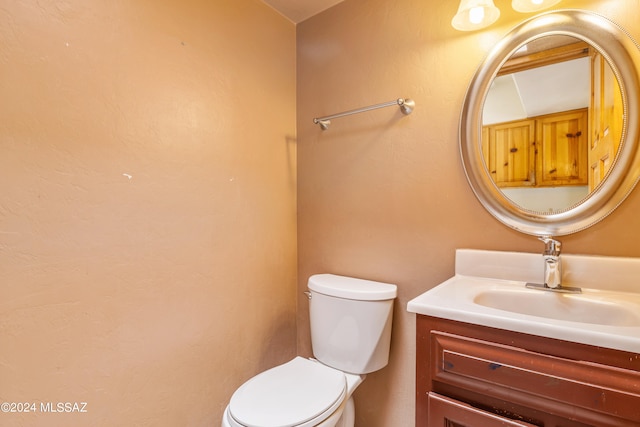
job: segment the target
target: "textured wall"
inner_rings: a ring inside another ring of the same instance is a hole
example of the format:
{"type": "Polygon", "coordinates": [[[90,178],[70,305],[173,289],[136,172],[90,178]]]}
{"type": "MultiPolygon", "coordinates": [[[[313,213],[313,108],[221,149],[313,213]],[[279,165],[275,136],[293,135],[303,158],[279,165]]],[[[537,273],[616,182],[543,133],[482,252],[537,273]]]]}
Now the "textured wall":
{"type": "Polygon", "coordinates": [[[37,402],[38,413],[0,415],[1,426],[217,426],[232,391],[249,376],[295,355],[296,219],[295,84],[295,26],[268,7],[256,0],[223,0],[149,1],[26,0],[2,2],[0,15],[0,401],[37,402]],[[40,402],[87,402],[87,413],[69,414],[40,413],[40,402]]]}
{"type": "MultiPolygon", "coordinates": [[[[455,248],[470,248],[540,252],[543,244],[534,239],[511,230],[490,216],[477,201],[466,181],[459,156],[457,139],[459,115],[467,85],[480,62],[497,40],[528,16],[511,11],[510,0],[495,0],[503,13],[498,22],[487,30],[470,33],[455,32],[449,24],[460,2],[449,0],[349,0],[298,25],[298,119],[299,215],[298,219],[299,287],[302,292],[311,273],[329,272],[395,283],[399,285],[390,363],[384,370],[370,375],[356,392],[357,422],[358,427],[413,426],[414,404],[415,315],[406,312],[406,302],[452,275],[455,248]],[[413,114],[405,117],[394,107],[334,120],[330,130],[323,132],[311,122],[314,117],[391,100],[400,97],[412,97],[417,105],[413,114]]],[[[640,234],[640,191],[636,190],[624,205],[602,223],[580,233],[562,238],[565,253],[640,256],[637,239],[640,234]]],[[[557,6],[595,10],[617,21],[640,40],[640,28],[636,18],[640,13],[639,1],[565,0],[557,6]]],[[[298,329],[300,354],[310,354],[306,300],[299,294],[298,329]]]]}

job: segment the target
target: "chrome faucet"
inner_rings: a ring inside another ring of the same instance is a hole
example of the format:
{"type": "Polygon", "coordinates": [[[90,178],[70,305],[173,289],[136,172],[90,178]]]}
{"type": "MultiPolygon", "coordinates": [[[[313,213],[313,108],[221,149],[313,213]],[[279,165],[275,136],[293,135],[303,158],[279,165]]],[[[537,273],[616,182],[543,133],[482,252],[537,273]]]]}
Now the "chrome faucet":
{"type": "Polygon", "coordinates": [[[581,293],[581,289],[576,287],[562,286],[562,262],[560,257],[561,247],[561,243],[550,236],[542,236],[538,238],[546,245],[543,253],[544,267],[544,277],[543,284],[531,283],[526,284],[527,288],[566,293],[581,293]]]}
{"type": "Polygon", "coordinates": [[[542,236],[538,238],[545,244],[545,249],[543,253],[544,265],[544,285],[549,288],[554,289],[561,287],[562,281],[562,263],[560,257],[560,253],[561,243],[551,237],[542,236]]]}

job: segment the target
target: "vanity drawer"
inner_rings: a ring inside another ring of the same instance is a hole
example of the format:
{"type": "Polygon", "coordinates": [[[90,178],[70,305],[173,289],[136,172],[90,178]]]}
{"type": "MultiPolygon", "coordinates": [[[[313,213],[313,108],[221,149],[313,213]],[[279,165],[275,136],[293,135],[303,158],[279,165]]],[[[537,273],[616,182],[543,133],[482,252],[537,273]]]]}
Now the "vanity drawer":
{"type": "Polygon", "coordinates": [[[474,407],[447,397],[431,392],[428,396],[429,427],[448,427],[452,426],[469,427],[536,427],[523,421],[509,419],[474,407]]]}
{"type": "Polygon", "coordinates": [[[499,344],[437,331],[431,331],[432,367],[432,377],[434,381],[527,406],[531,405],[554,414],[575,419],[576,409],[581,407],[591,413],[590,419],[599,414],[621,418],[622,425],[627,425],[623,420],[628,420],[632,426],[640,424],[640,372],[583,361],[566,359],[499,344]]]}

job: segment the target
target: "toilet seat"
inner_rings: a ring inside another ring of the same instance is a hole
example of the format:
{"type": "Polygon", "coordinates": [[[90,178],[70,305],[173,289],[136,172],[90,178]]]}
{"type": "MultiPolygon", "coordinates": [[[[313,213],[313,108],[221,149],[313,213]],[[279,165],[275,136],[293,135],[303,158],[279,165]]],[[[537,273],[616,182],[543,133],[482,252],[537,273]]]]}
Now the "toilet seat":
{"type": "Polygon", "coordinates": [[[235,427],[310,427],[318,424],[330,416],[344,402],[347,391],[347,381],[344,373],[315,361],[299,357],[266,371],[245,382],[233,395],[228,407],[228,422],[235,427]]]}

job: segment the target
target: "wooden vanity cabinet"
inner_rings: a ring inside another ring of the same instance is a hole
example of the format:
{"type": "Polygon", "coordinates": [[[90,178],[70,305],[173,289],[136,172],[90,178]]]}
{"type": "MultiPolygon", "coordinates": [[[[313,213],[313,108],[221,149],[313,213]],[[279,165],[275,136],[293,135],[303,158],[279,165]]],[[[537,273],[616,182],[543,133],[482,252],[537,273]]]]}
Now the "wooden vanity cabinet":
{"type": "Polygon", "coordinates": [[[556,427],[640,427],[640,354],[608,349],[425,316],[417,314],[416,389],[416,427],[481,427],[508,426],[529,427],[533,426],[556,427]]]}

